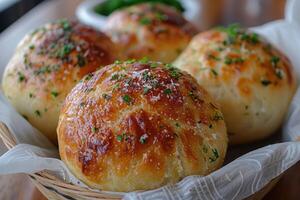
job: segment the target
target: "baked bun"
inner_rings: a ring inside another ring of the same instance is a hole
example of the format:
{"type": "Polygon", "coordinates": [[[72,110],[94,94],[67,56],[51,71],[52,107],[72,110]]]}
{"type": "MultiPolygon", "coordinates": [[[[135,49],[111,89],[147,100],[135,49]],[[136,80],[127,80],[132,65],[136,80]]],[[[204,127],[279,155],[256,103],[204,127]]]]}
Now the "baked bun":
{"type": "Polygon", "coordinates": [[[195,36],[187,48],[173,64],[179,68],[188,72],[198,80],[198,83],[208,90],[211,94],[221,105],[228,131],[230,143],[237,144],[250,142],[264,138],[268,136],[277,130],[281,124],[288,108],[288,106],[295,91],[295,79],[293,75],[291,64],[287,58],[280,52],[258,35],[242,29],[237,26],[233,25],[227,28],[219,28],[208,31],[195,36]]]}
{"type": "Polygon", "coordinates": [[[173,183],[188,175],[205,175],[221,166],[226,153],[227,143],[227,137],[225,125],[222,115],[218,107],[206,91],[197,84],[196,80],[186,73],[172,67],[165,68],[161,63],[135,62],[129,61],[108,66],[96,72],[85,77],[71,92],[68,96],[61,111],[60,118],[57,130],[59,145],[60,157],[77,177],[91,187],[104,190],[129,192],[128,191],[153,189],[168,183],[173,183]]]}
{"type": "Polygon", "coordinates": [[[150,60],[159,61],[167,63],[174,61],[181,52],[188,44],[193,35],[197,32],[193,25],[185,19],[179,11],[172,7],[169,7],[163,4],[155,3],[144,3],[125,8],[126,9],[119,10],[111,14],[108,18],[106,28],[106,32],[122,51],[125,59],[135,58],[136,59],[140,59],[147,56],[150,60]]]}
{"type": "Polygon", "coordinates": [[[58,20],[60,21],[48,24],[27,35],[19,44],[14,55],[7,66],[3,78],[3,89],[4,93],[15,108],[21,114],[34,126],[47,136],[52,142],[56,143],[56,129],[61,105],[66,96],[77,82],[85,75],[96,70],[100,66],[109,64],[114,62],[115,58],[115,52],[114,45],[107,36],[88,27],[80,24],[74,21],[72,22],[65,20],[58,20]]]}

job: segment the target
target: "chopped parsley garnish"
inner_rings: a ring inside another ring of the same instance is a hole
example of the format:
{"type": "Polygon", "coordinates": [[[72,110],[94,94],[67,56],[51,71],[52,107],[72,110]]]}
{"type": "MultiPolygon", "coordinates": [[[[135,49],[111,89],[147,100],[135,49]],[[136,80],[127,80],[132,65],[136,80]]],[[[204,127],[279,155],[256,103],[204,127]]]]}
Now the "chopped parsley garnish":
{"type": "Polygon", "coordinates": [[[111,96],[105,93],[101,95],[103,96],[102,97],[106,100],[110,100],[111,98],[111,96]]]}
{"type": "Polygon", "coordinates": [[[61,59],[64,58],[69,54],[70,54],[70,52],[74,49],[74,45],[69,43],[69,44],[62,45],[64,46],[59,49],[58,50],[56,53],[56,57],[61,58],[61,59]]]}
{"type": "Polygon", "coordinates": [[[139,141],[141,144],[145,144],[148,137],[148,136],[149,135],[145,134],[141,136],[139,140],[139,141]]]}
{"type": "Polygon", "coordinates": [[[213,125],[211,124],[209,124],[209,128],[212,129],[213,127],[213,125]]]}
{"type": "Polygon", "coordinates": [[[213,115],[212,120],[216,121],[223,120],[224,120],[223,115],[219,112],[215,112],[214,117],[213,115]]]}
{"type": "Polygon", "coordinates": [[[280,79],[284,78],[283,77],[283,73],[282,69],[276,68],[275,70],[276,76],[280,79]]]}
{"type": "Polygon", "coordinates": [[[80,54],[78,54],[77,57],[77,63],[79,67],[83,67],[86,63],[86,61],[84,57],[80,54]]]}
{"type": "Polygon", "coordinates": [[[128,95],[127,94],[122,97],[122,98],[125,103],[130,104],[132,102],[132,98],[128,95]]]}
{"type": "Polygon", "coordinates": [[[94,76],[92,75],[94,74],[91,73],[87,74],[84,78],[85,81],[89,80],[94,76]]]}
{"type": "Polygon", "coordinates": [[[33,93],[29,93],[29,97],[32,98],[36,97],[35,96],[33,93]]]}
{"type": "Polygon", "coordinates": [[[179,69],[176,68],[172,66],[173,67],[168,67],[169,72],[170,76],[176,79],[178,79],[181,75],[181,71],[180,73],[179,69]]]}
{"type": "Polygon", "coordinates": [[[25,77],[23,73],[19,72],[17,72],[18,77],[18,81],[21,82],[25,80],[25,77]]]}
{"type": "Polygon", "coordinates": [[[180,126],[181,125],[177,122],[176,121],[175,125],[178,129],[180,126]]]}
{"type": "Polygon", "coordinates": [[[119,60],[117,60],[113,63],[116,64],[120,64],[123,63],[119,60]]]}
{"type": "Polygon", "coordinates": [[[38,69],[34,71],[34,75],[44,74],[47,73],[51,73],[51,69],[49,65],[45,65],[47,66],[43,66],[38,69]]]}
{"type": "Polygon", "coordinates": [[[168,94],[167,95],[172,93],[172,90],[168,88],[164,90],[164,94],[168,94]]]}
{"type": "Polygon", "coordinates": [[[244,30],[237,24],[232,24],[227,27],[223,27],[219,28],[219,30],[224,32],[227,33],[228,37],[227,40],[223,41],[223,45],[228,45],[236,43],[236,40],[240,38],[242,41],[246,41],[250,43],[255,44],[259,43],[260,41],[258,34],[254,33],[248,33],[244,30]]]}
{"type": "Polygon", "coordinates": [[[188,95],[194,100],[198,99],[197,95],[193,93],[195,92],[191,91],[190,91],[188,95]]]}
{"type": "Polygon", "coordinates": [[[55,98],[60,94],[56,91],[51,91],[51,96],[55,98]]]}
{"type": "Polygon", "coordinates": [[[35,110],[35,112],[36,116],[41,117],[41,112],[39,110],[35,110]]]}
{"type": "Polygon", "coordinates": [[[244,59],[239,57],[240,58],[234,58],[226,57],[225,60],[225,64],[229,65],[234,64],[240,64],[244,62],[245,60],[244,59]]]}
{"type": "MultiPolygon", "coordinates": [[[[137,61],[135,60],[137,59],[131,59],[124,62],[127,64],[131,64],[137,61]]],[[[121,62],[119,64],[122,62],[118,61],[121,62]]]]}
{"type": "Polygon", "coordinates": [[[148,87],[144,87],[143,90],[143,94],[147,94],[150,90],[150,88],[148,87]]]}
{"type": "Polygon", "coordinates": [[[91,130],[92,130],[93,133],[97,132],[98,128],[93,126],[91,130]]]}
{"type": "Polygon", "coordinates": [[[151,24],[152,21],[150,21],[152,20],[146,17],[144,17],[139,20],[139,21],[141,25],[147,25],[151,24]]]}
{"type": "Polygon", "coordinates": [[[212,162],[216,161],[219,157],[219,154],[217,149],[213,148],[212,150],[212,154],[213,154],[210,158],[209,156],[209,161],[212,162]]]}
{"type": "Polygon", "coordinates": [[[126,133],[122,133],[122,134],[116,136],[116,138],[118,142],[122,142],[122,141],[124,138],[126,142],[128,139],[128,135],[127,137],[126,133]]]}
{"type": "Polygon", "coordinates": [[[59,20],[58,22],[62,27],[64,31],[70,31],[71,29],[71,25],[69,21],[65,19],[61,19],[63,20],[59,20]]]}
{"type": "Polygon", "coordinates": [[[118,80],[119,78],[119,74],[113,74],[111,78],[111,80],[118,80]]]}
{"type": "Polygon", "coordinates": [[[155,68],[159,65],[156,63],[151,63],[150,66],[151,68],[155,68]]]}
{"type": "Polygon", "coordinates": [[[277,67],[278,62],[279,64],[280,58],[276,56],[272,56],[271,59],[272,66],[277,67]]]}
{"type": "Polygon", "coordinates": [[[149,58],[147,57],[144,57],[138,61],[143,64],[147,64],[149,62],[149,58]]]}
{"type": "Polygon", "coordinates": [[[29,48],[30,50],[34,50],[35,48],[35,46],[34,45],[30,45],[29,48]]]}
{"type": "Polygon", "coordinates": [[[212,59],[216,61],[220,61],[221,59],[217,57],[212,54],[209,54],[208,57],[210,59],[212,59]]]}
{"type": "Polygon", "coordinates": [[[267,86],[272,83],[271,82],[271,81],[266,79],[262,79],[261,82],[262,85],[267,86]]]}
{"type": "Polygon", "coordinates": [[[116,138],[118,142],[121,142],[123,140],[123,136],[121,135],[117,135],[116,138]]]}
{"type": "Polygon", "coordinates": [[[218,76],[218,73],[215,69],[211,69],[211,71],[214,76],[218,76]]]}
{"type": "Polygon", "coordinates": [[[158,20],[163,21],[168,19],[168,16],[159,12],[157,12],[156,11],[155,16],[158,20]]]}

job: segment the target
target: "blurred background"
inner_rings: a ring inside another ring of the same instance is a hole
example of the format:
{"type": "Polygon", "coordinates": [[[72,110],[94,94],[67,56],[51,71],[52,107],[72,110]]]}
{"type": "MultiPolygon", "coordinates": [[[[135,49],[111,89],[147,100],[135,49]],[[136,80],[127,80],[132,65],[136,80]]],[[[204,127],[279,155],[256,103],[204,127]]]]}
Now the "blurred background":
{"type": "MultiPolygon", "coordinates": [[[[199,20],[203,29],[206,29],[216,25],[226,25],[232,23],[240,23],[241,25],[246,27],[259,25],[269,21],[282,18],[284,13],[284,7],[286,0],[183,0],[186,1],[198,1],[200,9],[199,20]]],[[[0,0],[0,32],[1,32],[14,22],[40,3],[47,1],[60,1],[58,0],[0,0]]],[[[69,1],[71,5],[76,3],[77,5],[80,1],[69,1]]]]}

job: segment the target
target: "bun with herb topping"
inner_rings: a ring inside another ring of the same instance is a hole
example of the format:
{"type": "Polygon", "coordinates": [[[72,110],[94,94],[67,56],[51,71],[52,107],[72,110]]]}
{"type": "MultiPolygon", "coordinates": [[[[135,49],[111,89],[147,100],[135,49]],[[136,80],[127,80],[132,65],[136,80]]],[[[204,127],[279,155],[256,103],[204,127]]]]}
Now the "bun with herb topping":
{"type": "Polygon", "coordinates": [[[197,31],[192,24],[185,19],[179,11],[172,7],[157,3],[145,3],[143,4],[135,5],[115,12],[108,17],[108,21],[106,27],[106,32],[122,51],[125,59],[132,59],[130,58],[140,59],[147,56],[150,60],[159,61],[167,63],[174,61],[176,58],[187,45],[192,37],[197,31]]]}
{"type": "Polygon", "coordinates": [[[169,65],[165,66],[160,63],[156,63],[128,61],[107,66],[85,77],[69,94],[61,111],[58,128],[57,127],[60,157],[77,177],[91,187],[104,190],[129,192],[128,191],[153,189],[169,183],[174,183],[189,175],[205,175],[221,166],[225,156],[227,145],[227,138],[226,129],[222,114],[216,104],[205,90],[197,84],[196,80],[189,75],[169,65]]]}
{"type": "Polygon", "coordinates": [[[60,21],[48,24],[27,35],[19,44],[14,55],[7,66],[3,78],[3,91],[6,96],[19,113],[23,115],[34,126],[47,136],[52,142],[57,143],[56,138],[56,130],[59,114],[60,107],[68,93],[79,80],[85,75],[96,70],[100,66],[110,64],[114,62],[116,52],[113,44],[107,36],[88,27],[80,24],[74,21],[72,22],[65,20],[58,20],[60,21]]]}
{"type": "Polygon", "coordinates": [[[233,25],[227,28],[220,28],[211,30],[197,35],[191,42],[187,48],[173,64],[179,68],[188,72],[196,78],[199,84],[206,88],[221,105],[228,131],[230,143],[235,144],[246,143],[265,138],[276,131],[281,124],[288,108],[288,106],[295,91],[295,80],[291,64],[287,58],[270,44],[265,41],[257,34],[242,29],[237,26],[233,25]]]}

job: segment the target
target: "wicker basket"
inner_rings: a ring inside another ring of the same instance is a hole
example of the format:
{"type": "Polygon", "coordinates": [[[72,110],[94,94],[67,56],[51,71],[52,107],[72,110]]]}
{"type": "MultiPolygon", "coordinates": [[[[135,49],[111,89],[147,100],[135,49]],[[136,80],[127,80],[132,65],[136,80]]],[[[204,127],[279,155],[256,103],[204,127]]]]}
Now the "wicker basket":
{"type": "MultiPolygon", "coordinates": [[[[81,187],[65,182],[50,174],[45,171],[28,175],[38,189],[40,190],[43,195],[52,200],[111,200],[122,199],[122,195],[115,195],[109,194],[99,191],[94,191],[88,188],[81,187]]],[[[0,137],[7,148],[10,149],[17,144],[15,139],[9,131],[5,124],[0,122],[0,137]]],[[[280,178],[278,177],[274,179],[262,189],[255,194],[247,198],[249,200],[258,200],[263,198],[276,184],[280,178]]]]}

